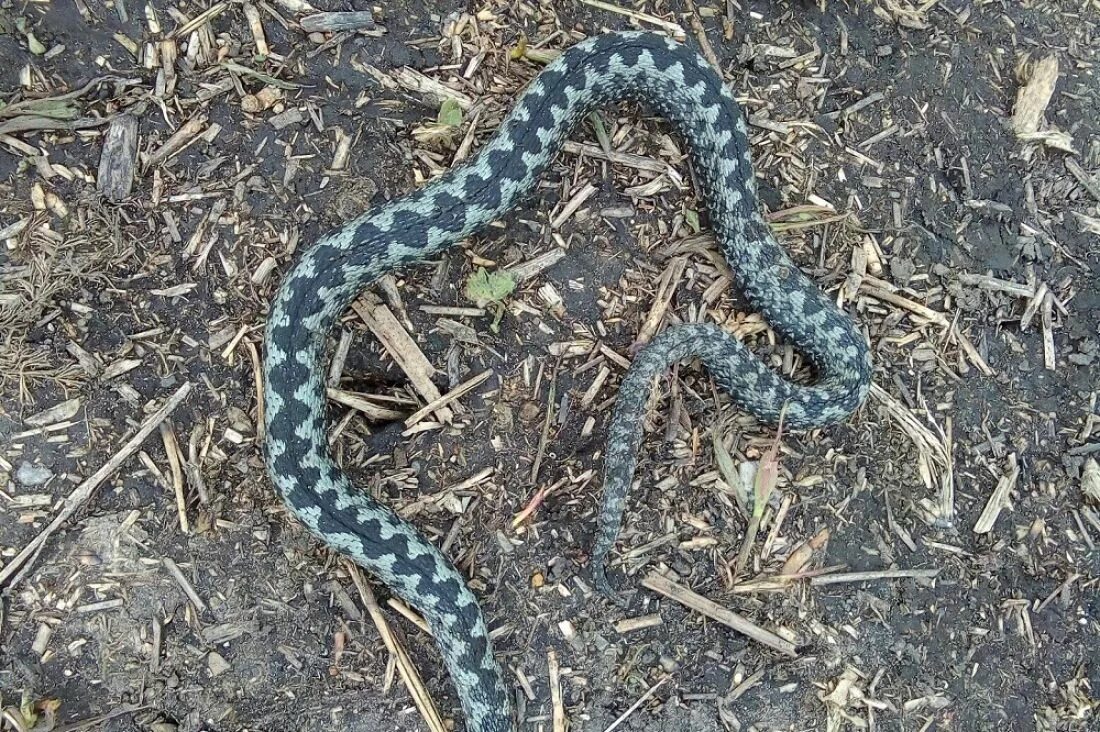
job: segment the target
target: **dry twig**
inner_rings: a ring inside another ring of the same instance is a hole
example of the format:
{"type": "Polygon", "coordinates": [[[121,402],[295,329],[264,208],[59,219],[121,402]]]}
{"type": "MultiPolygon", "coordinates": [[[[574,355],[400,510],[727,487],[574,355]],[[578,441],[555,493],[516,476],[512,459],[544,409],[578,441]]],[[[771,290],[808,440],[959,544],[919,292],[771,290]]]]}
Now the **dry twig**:
{"type": "Polygon", "coordinates": [[[38,553],[50,536],[88,500],[105,480],[139,449],[144,440],[178,407],[191,391],[191,382],[186,382],[164,402],[165,403],[145,420],[134,435],[100,468],[85,480],[65,499],[62,508],[54,519],[14,557],[0,571],[0,587],[7,586],[9,591],[15,583],[12,579],[16,573],[29,568],[28,561],[38,553]]]}

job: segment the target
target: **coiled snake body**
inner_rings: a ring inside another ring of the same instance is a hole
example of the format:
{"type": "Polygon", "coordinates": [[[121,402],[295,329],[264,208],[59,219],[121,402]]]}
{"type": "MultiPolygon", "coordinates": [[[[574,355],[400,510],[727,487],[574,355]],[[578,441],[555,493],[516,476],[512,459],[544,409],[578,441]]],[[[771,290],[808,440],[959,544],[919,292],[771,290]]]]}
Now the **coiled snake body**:
{"type": "Polygon", "coordinates": [[[606,591],[603,563],[616,538],[636,463],[647,399],[653,381],[675,362],[699,357],[723,389],[757,418],[774,424],[785,404],[786,423],[799,429],[841,421],[861,404],[868,392],[871,364],[864,338],[783,253],[759,213],[745,124],[734,99],[716,72],[696,53],[658,34],[630,32],[597,36],[569,48],[532,81],[500,128],[475,158],[419,190],[373,210],[323,238],[303,254],[279,289],[267,322],[265,363],[266,457],[269,473],[289,508],[318,538],[363,566],[424,615],[437,642],[473,732],[503,732],[513,729],[509,698],[477,600],[453,565],[411,525],[355,488],[328,454],[323,360],[326,333],[364,287],[382,274],[451,246],[509,210],[534,184],[577,121],[597,106],[623,99],[639,100],[668,119],[688,142],[720,247],[747,298],[781,335],[807,356],[819,379],[811,386],[796,385],[772,372],[737,340],[712,324],[683,324],[664,331],[639,352],[623,380],[610,425],[604,467],[604,491],[591,567],[598,586],[606,591]]]}

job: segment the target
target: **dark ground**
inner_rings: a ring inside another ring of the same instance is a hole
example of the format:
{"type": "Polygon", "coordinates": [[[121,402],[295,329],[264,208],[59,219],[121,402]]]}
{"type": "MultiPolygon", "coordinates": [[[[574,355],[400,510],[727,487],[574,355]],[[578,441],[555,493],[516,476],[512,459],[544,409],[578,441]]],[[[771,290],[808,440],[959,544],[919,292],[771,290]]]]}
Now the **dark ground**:
{"type": "MultiPolygon", "coordinates": [[[[655,173],[565,153],[534,198],[488,233],[376,288],[435,366],[442,393],[488,368],[494,375],[454,404],[454,423],[402,437],[403,425],[369,422],[335,403],[336,452],[364,488],[406,511],[469,575],[496,633],[496,651],[525,706],[521,730],[552,730],[546,653],[557,650],[570,729],[602,731],[655,683],[671,676],[618,730],[1095,730],[1100,669],[1100,495],[1086,496],[1088,460],[1100,457],[1097,369],[1100,294],[1100,5],[1093,3],[880,3],[731,3],[732,38],[725,39],[726,5],[696,3],[695,13],[749,116],[764,201],[797,261],[829,291],[851,285],[845,305],[871,338],[878,383],[897,403],[874,399],[843,426],[784,437],[779,492],[760,530],[748,577],[774,577],[789,554],[823,528],[831,535],[814,568],[940,570],[934,579],[887,579],[749,592],[729,576],[746,524],[718,471],[711,435],[718,435],[738,465],[759,459],[775,435],[735,412],[698,367],[687,364],[659,384],[640,474],[619,546],[618,584],[637,591],[625,612],[587,591],[605,420],[621,369],[660,284],[677,272],[675,297],[660,324],[707,318],[745,335],[769,362],[790,370],[793,356],[745,311],[692,230],[699,201],[670,183],[638,191],[655,173]],[[791,660],[639,586],[651,567],[803,646],[791,660]],[[521,263],[564,245],[567,255],[479,318],[424,310],[422,305],[472,307],[463,290],[473,270],[521,263]],[[1018,90],[1050,53],[1060,69],[1043,130],[1069,133],[1074,154],[1015,138],[1011,123],[1018,90]],[[971,530],[1014,459],[1019,471],[1007,507],[987,534],[971,530]],[[598,190],[556,230],[549,223],[586,182],[598,190]],[[556,487],[518,531],[511,521],[541,488],[556,487]],[[621,634],[617,621],[651,614],[659,624],[621,634]],[[954,521],[943,515],[943,481],[954,486],[954,521]],[[861,274],[852,251],[879,253],[861,274]],[[608,380],[584,398],[603,367],[608,380]]],[[[577,3],[379,3],[374,30],[334,42],[301,32],[286,4],[256,5],[273,56],[259,58],[240,3],[176,39],[175,90],[123,44],[164,41],[207,6],[153,2],[159,30],[141,7],[79,3],[0,4],[0,104],[73,92],[97,77],[112,76],[66,106],[78,120],[135,113],[144,164],[126,202],[106,205],[95,194],[104,127],[0,133],[0,446],[0,561],[7,563],[60,511],[60,500],[115,453],[147,412],[186,381],[195,387],[169,423],[185,463],[177,480],[159,431],[60,529],[1,601],[0,698],[6,728],[80,728],[174,730],[425,729],[342,563],[291,520],[273,492],[260,460],[253,369],[267,303],[293,252],[342,219],[405,191],[450,165],[473,114],[442,144],[418,139],[441,105],[428,95],[382,86],[364,63],[392,78],[408,65],[482,103],[475,141],[483,142],[537,65],[506,58],[522,35],[555,49],[570,44],[566,33],[630,27],[624,17],[577,3]],[[245,112],[268,82],[226,60],[293,84],[270,108],[245,112]],[[199,126],[181,153],[148,160],[189,119],[199,126]],[[347,169],[332,170],[340,129],[352,141],[347,169]],[[164,566],[175,562],[203,605],[198,608],[164,566]],[[182,530],[172,482],[182,484],[188,528],[182,530]],[[36,421],[33,415],[69,400],[61,415],[36,421]]],[[[424,402],[354,313],[344,323],[355,334],[339,385],[409,414],[424,402]]],[[[689,171],[666,127],[627,108],[602,115],[613,148],[689,171]]],[[[430,637],[384,606],[443,714],[462,729],[461,714],[430,637]]],[[[643,10],[680,23],[697,44],[690,6],[645,3],[643,10]]],[[[600,148],[595,127],[586,123],[571,139],[600,148]]]]}

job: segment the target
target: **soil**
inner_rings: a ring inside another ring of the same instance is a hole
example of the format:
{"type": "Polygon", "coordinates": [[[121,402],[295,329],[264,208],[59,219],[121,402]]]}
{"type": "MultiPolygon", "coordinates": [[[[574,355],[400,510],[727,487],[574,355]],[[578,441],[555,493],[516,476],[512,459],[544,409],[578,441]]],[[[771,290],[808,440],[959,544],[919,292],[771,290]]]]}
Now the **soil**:
{"type": "MultiPolygon", "coordinates": [[[[372,288],[435,367],[434,384],[444,394],[488,369],[492,376],[452,403],[454,421],[377,421],[333,401],[334,451],[362,488],[405,513],[456,562],[481,600],[525,730],[557,731],[547,654],[558,657],[564,715],[575,732],[615,730],[1096,730],[1100,701],[1100,485],[1100,411],[1097,407],[1100,303],[1100,3],[741,2],[641,3],[640,11],[681,25],[694,46],[702,32],[748,115],[763,204],[794,259],[859,322],[873,347],[878,395],[842,425],[782,436],[781,474],[743,573],[732,572],[748,524],[713,442],[723,444],[735,468],[756,466],[777,435],[738,412],[698,365],[686,363],[660,381],[612,576],[630,601],[624,609],[592,592],[588,573],[607,419],[622,369],[662,285],[676,288],[659,326],[708,318],[738,333],[769,363],[801,379],[805,367],[748,309],[717,264],[679,139],[629,105],[585,122],[571,137],[597,153],[563,153],[533,195],[496,227],[372,288]],[[797,644],[789,658],[640,584],[654,570],[797,644]],[[566,255],[475,316],[465,286],[479,266],[493,272],[563,249],[566,255]],[[1037,139],[1021,140],[1012,128],[1018,93],[1048,55],[1058,60],[1056,85],[1037,139]],[[599,159],[604,144],[665,166],[665,173],[599,159]],[[826,534],[808,562],[767,591],[795,551],[826,534]],[[999,484],[1008,492],[991,530],[973,530],[999,484]],[[590,183],[596,190],[556,226],[564,205],[590,183]],[[827,583],[838,571],[887,574],[827,583]]],[[[0,700],[4,729],[207,730],[427,730],[343,559],[310,537],[279,502],[261,461],[255,377],[268,301],[298,252],[327,229],[420,185],[452,164],[468,133],[476,153],[539,64],[508,56],[523,38],[552,50],[599,31],[651,24],[584,3],[376,3],[323,10],[372,10],[374,25],[360,33],[305,33],[293,3],[0,3],[0,130],[18,102],[86,89],[54,130],[6,129],[0,143],[0,559],[7,568],[62,509],[67,495],[118,452],[146,415],[187,382],[190,395],[6,584],[0,607],[0,700]],[[96,190],[107,124],[122,112],[137,116],[139,161],[131,194],[109,203],[96,190]],[[443,140],[424,140],[445,104],[394,82],[408,67],[476,101],[443,140]],[[271,54],[260,56],[245,8],[256,10],[271,54]],[[192,121],[199,125],[176,153],[159,154],[192,121]],[[178,51],[173,83],[165,81],[164,43],[178,51]]],[[[352,338],[337,385],[407,416],[427,402],[354,311],[332,335],[352,338]]],[[[448,723],[465,730],[459,705],[431,638],[389,605],[386,587],[373,583],[385,617],[448,723]]]]}

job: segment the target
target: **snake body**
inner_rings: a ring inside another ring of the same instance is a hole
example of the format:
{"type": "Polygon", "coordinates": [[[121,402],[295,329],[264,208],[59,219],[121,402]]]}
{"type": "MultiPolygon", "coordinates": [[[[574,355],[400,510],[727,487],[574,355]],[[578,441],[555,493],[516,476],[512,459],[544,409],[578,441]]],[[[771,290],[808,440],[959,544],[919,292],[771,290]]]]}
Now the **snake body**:
{"type": "Polygon", "coordinates": [[[799,429],[822,426],[844,419],[862,403],[869,389],[871,362],[864,338],[784,254],[759,213],[745,122],[731,93],[712,67],[697,53],[661,35],[633,32],[601,35],[575,44],[547,66],[528,86],[494,136],[474,158],[413,193],[372,210],[325,237],[303,253],[282,284],[271,306],[266,332],[265,381],[266,459],[270,476],[291,511],[314,535],[368,570],[423,614],[439,647],[473,732],[503,732],[514,729],[508,693],[476,598],[452,564],[412,526],[356,488],[328,454],[323,376],[325,335],[362,289],[385,272],[444,250],[510,210],[532,188],[576,123],[597,106],[625,99],[638,100],[669,120],[688,143],[719,245],[746,297],[813,365],[818,380],[808,387],[785,380],[769,369],[740,342],[712,324],[683,324],[663,331],[637,354],[621,385],[610,425],[604,467],[604,491],[591,567],[599,588],[608,590],[602,565],[617,535],[642,436],[643,419],[652,382],[676,362],[699,357],[722,388],[758,419],[775,424],[785,404],[785,423],[799,429]]]}

